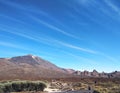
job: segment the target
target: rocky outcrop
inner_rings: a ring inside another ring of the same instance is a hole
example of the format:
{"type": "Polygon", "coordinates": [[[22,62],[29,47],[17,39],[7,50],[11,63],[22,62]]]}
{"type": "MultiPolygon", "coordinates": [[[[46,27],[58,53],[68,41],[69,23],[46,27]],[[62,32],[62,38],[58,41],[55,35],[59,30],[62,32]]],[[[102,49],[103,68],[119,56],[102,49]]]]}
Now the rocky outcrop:
{"type": "Polygon", "coordinates": [[[76,71],[72,74],[75,75],[82,77],[95,77],[102,78],[100,77],[105,78],[120,78],[120,72],[118,71],[117,71],[110,73],[104,73],[106,72],[99,73],[98,71],[94,70],[91,72],[84,70],[86,71],[80,72],[82,71],[76,71]]]}

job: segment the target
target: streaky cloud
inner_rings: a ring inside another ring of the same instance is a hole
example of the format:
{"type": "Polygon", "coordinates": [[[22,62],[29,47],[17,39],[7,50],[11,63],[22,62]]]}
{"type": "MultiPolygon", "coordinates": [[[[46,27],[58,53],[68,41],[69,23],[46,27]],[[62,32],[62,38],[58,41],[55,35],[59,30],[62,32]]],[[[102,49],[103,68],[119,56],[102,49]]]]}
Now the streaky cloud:
{"type": "Polygon", "coordinates": [[[17,32],[17,29],[13,29],[13,31],[8,31],[10,30],[5,28],[1,28],[0,27],[1,31],[3,31],[16,35],[29,39],[40,43],[46,44],[52,46],[50,45],[52,44],[48,43],[49,39],[47,39],[39,37],[32,35],[28,35],[27,33],[23,33],[17,32]]]}
{"type": "Polygon", "coordinates": [[[20,20],[6,15],[1,15],[0,13],[0,17],[6,18],[6,19],[14,21],[18,23],[26,24],[25,23],[25,22],[20,20]]]}
{"type": "Polygon", "coordinates": [[[61,33],[65,35],[66,36],[72,37],[73,38],[77,39],[79,38],[69,33],[64,31],[57,27],[48,23],[44,21],[39,19],[39,18],[32,16],[30,16],[33,20],[38,22],[38,23],[42,24],[47,27],[53,30],[61,33]]]}
{"type": "Polygon", "coordinates": [[[110,56],[102,52],[98,51],[96,51],[84,48],[80,47],[70,44],[63,42],[55,39],[51,41],[55,41],[54,42],[66,47],[74,49],[88,53],[93,54],[97,56],[99,56],[104,57],[112,62],[118,63],[118,60],[113,57],[110,56]]]}
{"type": "Polygon", "coordinates": [[[95,61],[90,59],[80,56],[70,53],[71,52],[61,51],[64,53],[78,60],[78,62],[82,62],[80,61],[83,60],[87,63],[89,63],[93,65],[95,64],[99,64],[95,61]]]}
{"type": "Polygon", "coordinates": [[[29,6],[25,7],[27,6],[23,6],[17,3],[10,1],[7,0],[5,3],[4,0],[1,0],[0,2],[10,6],[13,7],[14,7],[21,10],[28,12],[37,13],[38,15],[38,13],[43,15],[47,15],[45,12],[35,9],[32,7],[27,7],[29,6]]]}
{"type": "Polygon", "coordinates": [[[120,14],[120,9],[114,4],[109,0],[104,0],[107,5],[117,13],[118,13],[119,16],[120,14]]]}
{"type": "Polygon", "coordinates": [[[0,41],[0,45],[3,46],[15,48],[17,49],[28,50],[30,51],[30,49],[23,47],[22,46],[13,44],[8,42],[4,42],[0,41]]]}
{"type": "Polygon", "coordinates": [[[83,48],[69,44],[62,43],[62,45],[66,46],[70,48],[76,49],[82,51],[94,54],[98,53],[97,52],[89,49],[83,48]]]}
{"type": "Polygon", "coordinates": [[[111,62],[115,63],[119,63],[119,61],[117,59],[106,54],[101,52],[99,52],[99,56],[100,55],[106,58],[111,62]]]}
{"type": "MultiPolygon", "coordinates": [[[[22,47],[22,45],[15,44],[8,42],[4,42],[0,41],[0,46],[2,46],[14,48],[22,50],[24,50],[24,52],[20,52],[22,53],[18,52],[19,56],[21,53],[21,55],[25,55],[25,52],[29,52],[38,53],[38,51],[31,49],[27,47],[22,47]]],[[[40,51],[41,56],[48,55],[49,55],[50,58],[57,57],[55,55],[51,55],[50,53],[40,51]]],[[[13,54],[11,53],[7,53],[8,54],[13,54]]],[[[44,57],[49,58],[47,56],[44,57]]],[[[14,51],[13,55],[15,53],[14,51]]],[[[5,53],[5,54],[6,54],[6,53],[5,53]]]]}
{"type": "Polygon", "coordinates": [[[74,49],[78,50],[89,53],[93,54],[97,54],[97,51],[92,50],[84,48],[70,44],[57,40],[55,40],[55,42],[63,46],[74,49]]]}
{"type": "Polygon", "coordinates": [[[93,0],[76,0],[77,2],[78,3],[82,5],[87,6],[89,3],[90,2],[93,0]]]}

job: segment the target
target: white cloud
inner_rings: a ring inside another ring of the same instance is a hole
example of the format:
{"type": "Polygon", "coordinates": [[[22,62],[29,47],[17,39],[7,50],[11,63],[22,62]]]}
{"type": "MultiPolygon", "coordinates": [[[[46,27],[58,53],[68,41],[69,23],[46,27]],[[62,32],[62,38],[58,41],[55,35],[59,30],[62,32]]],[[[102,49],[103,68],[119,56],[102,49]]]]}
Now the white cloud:
{"type": "Polygon", "coordinates": [[[119,63],[119,61],[115,58],[108,55],[104,53],[100,53],[99,51],[99,55],[100,55],[104,57],[110,61],[111,62],[115,63],[119,63]]]}
{"type": "Polygon", "coordinates": [[[77,0],[78,3],[84,5],[86,5],[90,2],[92,1],[90,0],[77,0]]]}
{"type": "Polygon", "coordinates": [[[120,9],[114,4],[109,0],[104,0],[107,5],[117,13],[120,15],[120,9]]]}
{"type": "Polygon", "coordinates": [[[61,51],[68,55],[76,59],[80,62],[84,61],[84,62],[92,64],[97,64],[97,62],[93,60],[80,56],[67,52],[63,51],[61,51]]]}
{"type": "Polygon", "coordinates": [[[10,16],[0,14],[0,17],[5,18],[9,20],[12,20],[14,23],[14,21],[22,24],[24,24],[26,23],[21,20],[14,18],[10,16]]]}
{"type": "Polygon", "coordinates": [[[1,31],[3,31],[16,35],[29,39],[37,42],[49,45],[51,44],[47,42],[51,41],[49,39],[41,38],[43,37],[38,37],[35,35],[31,35],[27,33],[23,32],[25,33],[21,32],[23,33],[18,32],[18,30],[14,28],[12,28],[12,29],[8,26],[5,27],[7,28],[2,28],[1,26],[0,30],[1,28],[1,31]],[[13,31],[8,30],[10,29],[13,31]]]}
{"type": "Polygon", "coordinates": [[[46,22],[41,20],[40,19],[33,16],[30,16],[33,20],[39,22],[41,24],[42,24],[47,27],[53,30],[61,33],[67,36],[72,37],[76,39],[77,39],[79,38],[67,32],[62,30],[57,27],[46,22]]]}
{"type": "Polygon", "coordinates": [[[3,46],[15,48],[19,49],[28,50],[30,49],[17,45],[7,42],[1,42],[0,40],[0,45],[3,46]]]}
{"type": "Polygon", "coordinates": [[[82,51],[94,54],[98,53],[97,52],[92,50],[80,47],[69,44],[65,43],[63,43],[61,44],[70,48],[76,49],[82,51]]]}
{"type": "Polygon", "coordinates": [[[70,44],[62,42],[62,41],[55,40],[53,41],[63,46],[74,49],[85,52],[95,54],[97,54],[97,51],[92,50],[84,48],[70,44]]]}

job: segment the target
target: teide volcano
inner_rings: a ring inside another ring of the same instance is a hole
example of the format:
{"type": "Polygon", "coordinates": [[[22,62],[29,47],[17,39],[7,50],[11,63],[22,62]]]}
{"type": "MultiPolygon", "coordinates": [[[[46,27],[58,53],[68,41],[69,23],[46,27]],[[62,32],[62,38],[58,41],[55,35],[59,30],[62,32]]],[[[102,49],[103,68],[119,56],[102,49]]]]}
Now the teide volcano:
{"type": "Polygon", "coordinates": [[[23,56],[19,56],[10,58],[0,58],[0,79],[3,79],[1,80],[6,79],[32,79],[47,78],[53,78],[51,77],[57,78],[69,76],[68,72],[66,73],[67,72],[63,69],[39,57],[31,55],[27,55],[23,56]]]}

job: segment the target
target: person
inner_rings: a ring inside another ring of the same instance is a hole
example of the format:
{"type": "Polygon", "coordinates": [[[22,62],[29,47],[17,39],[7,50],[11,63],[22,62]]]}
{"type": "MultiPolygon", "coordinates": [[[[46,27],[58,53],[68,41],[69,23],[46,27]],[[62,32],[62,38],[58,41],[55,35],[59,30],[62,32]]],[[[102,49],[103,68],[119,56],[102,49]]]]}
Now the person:
{"type": "Polygon", "coordinates": [[[88,86],[88,90],[91,90],[91,88],[92,87],[88,86]]]}
{"type": "Polygon", "coordinates": [[[97,82],[98,81],[93,82],[96,84],[97,82]]]}

